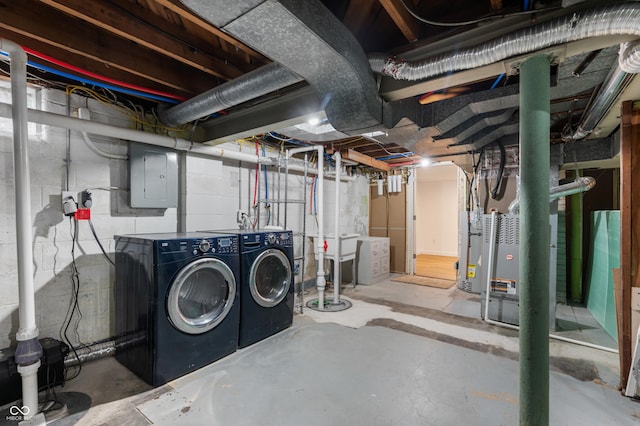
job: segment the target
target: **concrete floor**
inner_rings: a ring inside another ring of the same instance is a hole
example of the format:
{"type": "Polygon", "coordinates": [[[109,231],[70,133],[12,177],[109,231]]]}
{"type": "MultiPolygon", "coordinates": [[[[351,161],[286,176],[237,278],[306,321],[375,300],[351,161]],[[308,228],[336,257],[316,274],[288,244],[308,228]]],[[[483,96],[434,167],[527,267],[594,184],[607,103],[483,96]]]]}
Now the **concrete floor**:
{"type": "MultiPolygon", "coordinates": [[[[68,398],[72,414],[53,423],[59,425],[174,425],[343,425],[512,425],[518,423],[518,341],[514,331],[484,324],[479,318],[479,297],[453,289],[440,289],[387,281],[375,285],[345,288],[343,293],[354,305],[346,311],[330,313],[306,309],[303,315],[296,315],[290,329],[231,355],[200,370],[155,389],[140,381],[111,357],[86,364],[79,377],[58,390],[59,399],[68,398]]],[[[615,389],[618,382],[618,358],[616,354],[551,340],[550,425],[624,425],[640,423],[640,404],[623,396],[615,389]]],[[[575,324],[562,332],[595,343],[616,346],[583,308],[559,306],[559,316],[575,324]]]]}

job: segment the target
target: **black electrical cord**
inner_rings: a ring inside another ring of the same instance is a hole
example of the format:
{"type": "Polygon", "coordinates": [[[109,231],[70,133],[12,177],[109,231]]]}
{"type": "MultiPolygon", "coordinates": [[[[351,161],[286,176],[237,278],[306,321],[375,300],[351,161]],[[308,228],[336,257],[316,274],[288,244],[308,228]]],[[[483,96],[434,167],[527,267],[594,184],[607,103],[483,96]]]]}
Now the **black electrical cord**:
{"type": "Polygon", "coordinates": [[[472,202],[473,194],[473,188],[475,181],[478,168],[483,158],[485,150],[483,148],[480,152],[477,162],[473,162],[472,172],[473,174],[470,180],[468,193],[467,198],[467,211],[470,211],[472,202]]]}
{"type": "MultiPolygon", "coordinates": [[[[75,347],[68,336],[68,331],[75,313],[77,312],[78,318],[74,326],[74,328],[77,340],[79,341],[78,326],[79,322],[82,318],[82,314],[80,310],[78,297],[80,284],[79,279],[79,273],[76,262],[75,255],[75,250],[77,235],[77,221],[70,219],[73,223],[72,244],[72,249],[71,278],[73,289],[72,301],[68,309],[65,322],[62,333],[63,338],[69,346],[75,356],[79,361],[79,358],[75,347]]],[[[72,380],[78,376],[82,369],[82,363],[79,362],[77,370],[72,377],[67,377],[68,372],[65,368],[65,381],[72,380]]]]}
{"type": "Polygon", "coordinates": [[[92,233],[95,239],[103,254],[110,264],[114,266],[115,268],[115,264],[113,260],[109,257],[101,243],[98,237],[92,222],[90,218],[88,221],[92,233]]]}
{"type": "MultiPolygon", "coordinates": [[[[403,6],[413,17],[419,21],[433,26],[454,27],[464,26],[478,23],[491,20],[493,21],[502,19],[513,16],[517,16],[533,14],[540,12],[540,10],[532,10],[517,12],[506,14],[496,14],[472,20],[459,22],[441,22],[429,20],[418,15],[405,4],[404,0],[400,0],[403,6]]],[[[557,9],[559,7],[552,7],[550,8],[546,8],[545,10],[557,9]]]]}
{"type": "Polygon", "coordinates": [[[506,159],[506,152],[504,146],[502,142],[498,140],[496,143],[498,145],[500,152],[500,161],[498,173],[496,181],[492,189],[490,194],[492,199],[497,199],[499,190],[500,190],[502,179],[504,172],[505,165],[506,159]]]}

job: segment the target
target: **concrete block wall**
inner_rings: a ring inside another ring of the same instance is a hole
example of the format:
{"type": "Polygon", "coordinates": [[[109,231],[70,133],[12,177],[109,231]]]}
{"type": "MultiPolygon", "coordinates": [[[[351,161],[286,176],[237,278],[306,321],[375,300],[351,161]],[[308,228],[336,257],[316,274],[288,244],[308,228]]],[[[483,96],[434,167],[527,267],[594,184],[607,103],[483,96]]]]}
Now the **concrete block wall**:
{"type": "MultiPolygon", "coordinates": [[[[255,164],[185,153],[179,153],[181,168],[180,207],[164,209],[131,209],[128,203],[128,161],[100,157],[87,147],[79,132],[29,123],[29,144],[34,262],[34,278],[36,290],[36,319],[41,336],[60,339],[76,289],[74,281],[76,269],[78,299],[82,317],[74,316],[67,331],[67,337],[74,343],[89,343],[114,336],[115,311],[113,294],[114,268],[103,255],[86,221],[75,222],[61,214],[61,190],[77,192],[93,187],[92,223],[103,247],[113,260],[114,235],[159,232],[191,231],[209,229],[235,229],[238,209],[254,215],[253,196],[255,180],[255,164]],[[71,162],[67,164],[67,144],[71,162]]],[[[16,246],[12,133],[11,121],[0,117],[0,349],[15,344],[15,334],[18,328],[18,287],[16,246]]],[[[69,96],[59,90],[29,88],[29,107],[66,115],[69,101],[72,115],[80,107],[89,107],[92,120],[125,127],[133,127],[130,113],[76,94],[69,96]]],[[[366,179],[361,177],[351,182],[341,184],[344,214],[340,232],[356,232],[365,234],[368,221],[368,189],[366,179]]],[[[127,154],[129,142],[101,136],[93,136],[92,140],[100,149],[112,153],[127,154]]],[[[289,199],[309,198],[309,185],[306,194],[302,193],[303,175],[293,172],[289,177],[289,199]]],[[[299,206],[289,205],[288,228],[301,231],[302,211],[299,206]]],[[[278,171],[275,166],[268,166],[269,197],[273,199],[277,187],[278,171]]],[[[224,149],[255,153],[255,146],[245,142],[225,143],[224,149]]],[[[9,82],[0,82],[0,102],[10,103],[9,82]]],[[[332,229],[333,208],[326,205],[325,229],[332,229]]],[[[307,206],[307,232],[312,233],[316,226],[307,206]]],[[[333,185],[325,181],[325,200],[333,199],[333,185]]],[[[260,198],[264,198],[264,177],[261,171],[260,198]]],[[[313,265],[312,252],[307,248],[307,265],[313,265]]],[[[266,225],[264,208],[261,208],[260,226],[266,225]]],[[[284,181],[281,174],[281,195],[284,199],[284,181]]],[[[295,247],[298,256],[301,252],[301,240],[295,247]]],[[[267,150],[267,156],[277,156],[277,151],[267,150]]],[[[283,206],[280,223],[270,222],[271,225],[283,225],[283,206]]]]}

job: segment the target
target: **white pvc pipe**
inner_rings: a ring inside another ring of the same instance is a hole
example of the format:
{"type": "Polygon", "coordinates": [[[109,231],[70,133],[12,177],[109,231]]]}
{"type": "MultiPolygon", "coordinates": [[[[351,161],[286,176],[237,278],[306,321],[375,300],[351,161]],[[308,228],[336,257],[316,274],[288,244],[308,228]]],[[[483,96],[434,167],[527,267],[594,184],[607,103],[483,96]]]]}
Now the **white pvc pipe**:
{"type": "MultiPolygon", "coordinates": [[[[86,145],[95,153],[100,156],[111,159],[127,160],[129,156],[125,155],[115,154],[103,151],[94,144],[87,132],[81,132],[86,145]]],[[[90,120],[90,111],[86,108],[78,108],[78,114],[79,118],[86,120],[90,120]]]]}
{"type": "MultiPolygon", "coordinates": [[[[212,146],[179,138],[162,135],[90,121],[34,109],[27,109],[27,115],[28,121],[35,123],[68,129],[132,141],[210,156],[252,163],[270,163],[271,159],[232,150],[227,150],[217,146],[212,146]]],[[[11,118],[11,105],[0,102],[0,117],[11,118]]],[[[304,167],[299,165],[290,165],[289,170],[304,173],[304,167]]],[[[304,147],[308,151],[318,149],[314,146],[304,147]]],[[[311,169],[307,172],[314,174],[318,172],[311,169]]]]}
{"type": "MultiPolygon", "coordinates": [[[[490,244],[487,262],[487,274],[484,321],[490,324],[519,331],[519,326],[514,325],[492,320],[489,317],[489,297],[494,258],[494,249],[496,241],[496,222],[497,214],[495,211],[491,213],[491,225],[490,244]]],[[[618,354],[618,350],[604,346],[598,345],[553,334],[549,334],[549,338],[569,343],[618,354]]]]}
{"type": "Polygon", "coordinates": [[[17,370],[21,376],[22,392],[22,405],[20,410],[24,420],[28,420],[38,414],[38,380],[37,373],[41,363],[40,359],[35,363],[24,366],[20,365],[17,366],[17,370]]]}
{"type": "Polygon", "coordinates": [[[341,247],[340,230],[340,186],[341,164],[341,155],[339,151],[336,151],[334,155],[336,180],[335,201],[335,211],[334,234],[335,238],[334,259],[334,287],[333,304],[340,304],[340,298],[339,294],[341,281],[340,266],[341,247]]]}
{"type": "MultiPolygon", "coordinates": [[[[315,250],[318,255],[318,265],[316,275],[316,285],[318,292],[318,310],[324,310],[324,292],[326,285],[324,266],[324,212],[323,214],[324,206],[324,186],[323,182],[324,178],[323,163],[324,149],[324,145],[316,145],[291,149],[287,151],[287,158],[291,158],[294,154],[317,150],[317,173],[318,175],[316,187],[317,196],[318,226],[318,232],[317,245],[315,250]]],[[[336,180],[337,184],[340,181],[336,180]]]]}
{"type": "MultiPolygon", "coordinates": [[[[23,49],[16,43],[0,38],[0,49],[10,55],[10,66],[12,101],[11,112],[13,123],[13,135],[16,226],[17,264],[19,296],[19,326],[16,336],[19,350],[23,342],[30,347],[28,352],[36,351],[29,355],[39,358],[36,349],[39,344],[37,340],[39,333],[36,323],[35,306],[35,294],[33,276],[33,263],[29,166],[28,155],[28,138],[26,76],[27,56],[23,49]],[[35,345],[25,343],[34,340],[35,345]]],[[[41,361],[33,360],[31,365],[19,365],[19,370],[22,377],[23,406],[27,412],[27,419],[38,413],[38,402],[37,367],[41,361]],[[36,372],[31,374],[34,367],[36,372]]]]}

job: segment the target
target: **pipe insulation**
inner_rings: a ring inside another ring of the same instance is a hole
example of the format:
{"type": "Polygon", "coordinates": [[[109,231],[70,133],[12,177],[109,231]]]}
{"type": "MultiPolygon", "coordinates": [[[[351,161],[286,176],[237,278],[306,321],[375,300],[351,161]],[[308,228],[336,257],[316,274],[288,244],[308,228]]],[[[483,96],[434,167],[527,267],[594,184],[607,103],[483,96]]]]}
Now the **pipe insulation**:
{"type": "Polygon", "coordinates": [[[24,416],[27,421],[38,413],[38,393],[37,372],[42,354],[42,348],[38,340],[39,331],[36,324],[35,305],[35,292],[33,276],[33,258],[31,217],[30,180],[28,154],[27,95],[26,87],[27,67],[27,55],[19,45],[11,41],[0,38],[0,49],[10,55],[11,93],[12,97],[11,116],[13,123],[14,184],[15,194],[17,265],[19,297],[19,325],[16,335],[17,345],[15,356],[18,371],[21,375],[24,416]]]}
{"type": "Polygon", "coordinates": [[[80,348],[70,354],[65,358],[64,363],[66,368],[75,366],[90,361],[114,355],[116,351],[115,341],[113,340],[80,348]]]}
{"type": "MultiPolygon", "coordinates": [[[[369,55],[369,63],[374,72],[400,80],[414,81],[462,70],[471,69],[491,64],[508,58],[533,52],[556,45],[589,38],[613,35],[640,35],[640,4],[630,3],[576,12],[570,15],[555,19],[505,35],[475,46],[416,61],[406,61],[393,56],[377,55],[369,55]]],[[[634,42],[623,47],[619,60],[621,68],[628,73],[640,73],[640,45],[634,42]]]]}

